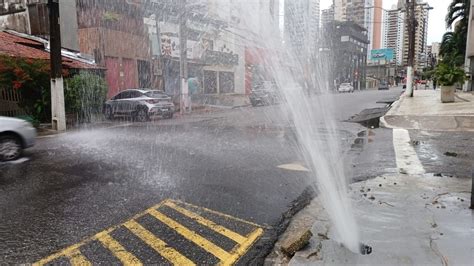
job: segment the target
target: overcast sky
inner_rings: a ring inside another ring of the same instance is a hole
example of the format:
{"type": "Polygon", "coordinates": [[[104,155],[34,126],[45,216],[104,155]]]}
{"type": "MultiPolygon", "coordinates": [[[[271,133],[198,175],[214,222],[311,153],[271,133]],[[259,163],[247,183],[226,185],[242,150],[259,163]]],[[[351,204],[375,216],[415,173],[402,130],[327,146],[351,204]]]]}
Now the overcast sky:
{"type": "MultiPolygon", "coordinates": [[[[428,44],[431,44],[433,42],[440,42],[444,33],[446,32],[446,29],[444,19],[447,12],[447,8],[452,0],[425,0],[425,2],[428,2],[430,6],[434,8],[434,9],[430,11],[429,17],[428,36],[428,44]]],[[[392,5],[396,4],[399,1],[395,0],[383,0],[383,5],[385,9],[390,9],[392,5]]],[[[321,9],[328,8],[332,4],[333,0],[321,0],[321,9]]]]}

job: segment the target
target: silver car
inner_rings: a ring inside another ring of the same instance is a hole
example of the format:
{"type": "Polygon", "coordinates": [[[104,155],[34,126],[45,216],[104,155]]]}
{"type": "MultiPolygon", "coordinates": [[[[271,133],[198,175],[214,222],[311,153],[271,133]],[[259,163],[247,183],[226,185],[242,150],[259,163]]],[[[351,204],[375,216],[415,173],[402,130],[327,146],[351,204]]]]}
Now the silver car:
{"type": "Polygon", "coordinates": [[[124,116],[131,117],[135,120],[141,122],[147,121],[152,118],[159,116],[168,119],[172,118],[175,110],[175,107],[170,97],[162,91],[157,90],[135,89],[129,89],[119,93],[105,103],[105,114],[107,119],[112,119],[116,116],[124,116]]]}
{"type": "Polygon", "coordinates": [[[32,146],[35,144],[36,130],[30,123],[20,119],[5,117],[0,117],[0,161],[9,161],[18,159],[21,155],[23,150],[32,146]]]}

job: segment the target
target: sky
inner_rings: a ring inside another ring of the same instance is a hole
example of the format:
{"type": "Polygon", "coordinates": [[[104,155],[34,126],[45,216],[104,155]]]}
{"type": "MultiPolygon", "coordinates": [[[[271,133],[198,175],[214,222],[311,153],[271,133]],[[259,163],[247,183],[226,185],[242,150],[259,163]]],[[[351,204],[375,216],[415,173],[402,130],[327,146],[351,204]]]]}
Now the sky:
{"type": "MultiPolygon", "coordinates": [[[[447,13],[447,9],[451,1],[452,0],[425,0],[430,6],[434,8],[434,9],[430,11],[429,17],[428,34],[428,44],[431,44],[433,42],[441,42],[442,37],[446,30],[444,19],[447,13]]],[[[383,0],[383,6],[385,9],[389,9],[399,1],[395,0],[383,0]]],[[[320,0],[320,8],[323,9],[328,8],[332,4],[333,0],[320,0]]]]}

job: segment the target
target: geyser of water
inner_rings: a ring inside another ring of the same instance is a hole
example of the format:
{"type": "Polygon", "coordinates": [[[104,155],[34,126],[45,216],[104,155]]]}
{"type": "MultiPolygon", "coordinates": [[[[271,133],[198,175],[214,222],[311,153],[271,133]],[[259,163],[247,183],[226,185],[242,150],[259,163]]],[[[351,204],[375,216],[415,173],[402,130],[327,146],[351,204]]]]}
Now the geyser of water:
{"type": "MultiPolygon", "coordinates": [[[[320,68],[312,68],[312,75],[316,74],[317,79],[302,78],[303,73],[307,73],[307,66],[311,64],[309,57],[304,58],[304,51],[298,51],[293,47],[283,44],[278,25],[272,18],[265,20],[255,9],[255,7],[245,0],[239,8],[246,14],[245,26],[246,32],[242,34],[248,41],[248,47],[257,47],[261,53],[256,53],[264,63],[265,72],[269,73],[278,85],[284,103],[281,108],[287,108],[289,120],[294,126],[298,141],[299,148],[312,172],[311,177],[316,179],[317,187],[325,208],[334,226],[338,237],[342,244],[356,254],[361,252],[358,230],[348,195],[348,184],[345,174],[338,134],[331,102],[331,95],[325,92],[329,92],[325,62],[315,60],[320,68]],[[309,91],[318,91],[317,95],[310,96],[309,91]],[[320,133],[323,128],[325,133],[320,133]]],[[[297,25],[303,29],[307,29],[307,25],[297,25]]],[[[304,43],[307,47],[317,44],[304,43]]]]}

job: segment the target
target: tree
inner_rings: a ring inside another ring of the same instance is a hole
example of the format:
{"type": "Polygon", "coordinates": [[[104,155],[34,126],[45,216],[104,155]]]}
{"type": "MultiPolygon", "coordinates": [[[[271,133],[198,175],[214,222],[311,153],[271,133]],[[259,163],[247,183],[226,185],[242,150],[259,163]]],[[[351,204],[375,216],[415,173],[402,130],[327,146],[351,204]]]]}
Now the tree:
{"type": "Polygon", "coordinates": [[[453,0],[449,6],[448,8],[448,12],[445,19],[447,28],[451,28],[452,27],[454,22],[460,20],[460,22],[459,26],[463,25],[467,26],[469,18],[470,6],[470,0],[453,0]]]}
{"type": "Polygon", "coordinates": [[[75,115],[78,122],[90,122],[93,120],[94,116],[102,112],[102,108],[105,101],[108,89],[106,82],[103,78],[95,74],[87,72],[82,72],[66,80],[65,96],[66,108],[66,113],[75,115]]]}
{"type": "Polygon", "coordinates": [[[50,69],[49,62],[46,60],[12,57],[5,55],[0,55],[0,86],[5,88],[8,90],[14,90],[18,92],[20,96],[19,106],[29,115],[33,117],[33,119],[42,122],[48,122],[51,120],[50,93],[50,69]]]}
{"type": "Polygon", "coordinates": [[[443,36],[440,49],[440,54],[443,58],[444,63],[455,66],[461,66],[464,62],[464,60],[466,49],[467,34],[469,21],[470,4],[470,0],[453,0],[448,8],[448,13],[445,19],[447,29],[448,28],[452,28],[454,23],[455,26],[453,31],[446,32],[443,36]]]}
{"type": "Polygon", "coordinates": [[[449,65],[458,66],[462,65],[464,62],[464,56],[466,48],[466,43],[465,38],[462,33],[456,32],[446,32],[443,37],[440,48],[440,52],[439,52],[443,59],[443,62],[449,65]]]}

